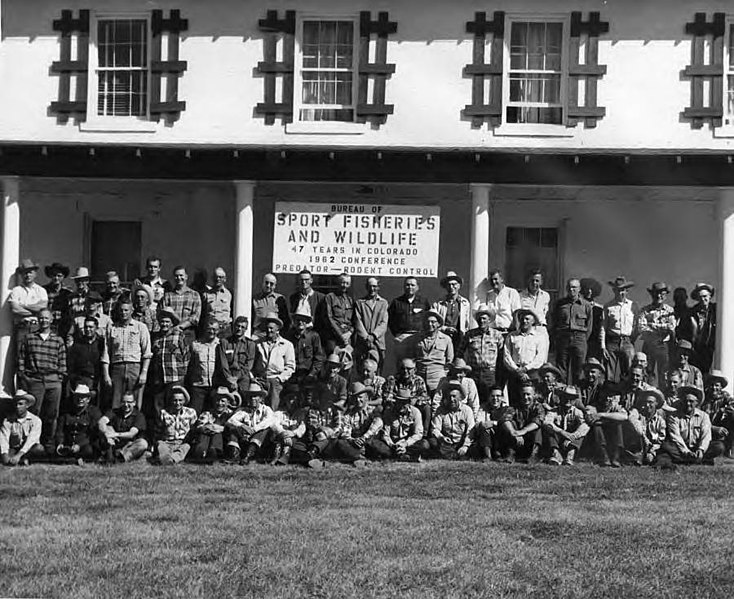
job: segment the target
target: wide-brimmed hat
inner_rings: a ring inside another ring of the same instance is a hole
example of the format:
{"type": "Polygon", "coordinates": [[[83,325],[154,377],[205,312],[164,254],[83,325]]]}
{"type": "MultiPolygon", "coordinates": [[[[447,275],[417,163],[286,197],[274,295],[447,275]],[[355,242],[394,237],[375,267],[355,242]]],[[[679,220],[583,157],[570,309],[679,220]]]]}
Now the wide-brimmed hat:
{"type": "Polygon", "coordinates": [[[26,258],[21,261],[16,270],[17,273],[24,273],[30,271],[34,271],[39,269],[39,265],[29,258],[26,258]]]}
{"type": "Polygon", "coordinates": [[[590,289],[592,292],[592,297],[597,297],[601,294],[602,286],[600,282],[593,278],[588,277],[580,279],[580,285],[582,290],[586,289],[590,289]]]}
{"type": "Polygon", "coordinates": [[[44,272],[47,277],[52,277],[54,273],[61,273],[64,278],[68,277],[70,271],[69,267],[65,266],[58,262],[53,262],[52,264],[45,267],[44,272]]]}
{"type": "Polygon", "coordinates": [[[477,318],[481,315],[484,314],[492,318],[496,315],[496,310],[490,306],[486,304],[480,304],[475,311],[475,318],[477,318]]]}
{"type": "Polygon", "coordinates": [[[134,297],[138,291],[142,290],[146,292],[148,299],[149,304],[153,304],[155,301],[155,293],[152,287],[148,285],[138,281],[133,286],[131,290],[131,295],[134,297]]]}
{"type": "Polygon", "coordinates": [[[30,393],[22,389],[18,389],[15,393],[13,399],[14,402],[23,399],[29,403],[29,407],[34,405],[36,402],[36,398],[30,393]]]}
{"type": "Polygon", "coordinates": [[[649,397],[654,397],[656,400],[657,408],[660,409],[664,403],[665,399],[663,393],[658,389],[654,387],[649,387],[651,388],[641,389],[636,392],[636,397],[638,402],[641,402],[644,398],[649,397]]]}
{"type": "Polygon", "coordinates": [[[73,395],[87,396],[91,396],[91,391],[88,385],[80,383],[72,390],[73,395]]]}
{"type": "Polygon", "coordinates": [[[440,285],[445,288],[449,281],[457,281],[461,285],[463,285],[463,280],[456,272],[452,271],[448,271],[445,277],[440,280],[440,285]]]}
{"type": "Polygon", "coordinates": [[[248,388],[244,393],[245,396],[263,396],[267,395],[267,391],[259,384],[253,381],[250,384],[248,388]]]}
{"type": "Polygon", "coordinates": [[[691,342],[685,339],[679,339],[676,343],[677,348],[679,352],[682,351],[686,351],[690,353],[691,352],[693,348],[691,342]]]}
{"type": "Polygon", "coordinates": [[[173,397],[173,394],[180,393],[184,396],[185,404],[188,405],[190,401],[190,397],[189,393],[186,388],[180,385],[175,385],[170,389],[169,399],[173,397]]]}
{"type": "Polygon", "coordinates": [[[677,392],[679,398],[683,399],[686,395],[691,394],[695,395],[700,403],[703,399],[704,395],[702,390],[692,385],[684,385],[679,388],[677,392]]]}
{"type": "Polygon", "coordinates": [[[612,288],[617,289],[628,289],[636,285],[635,283],[627,280],[625,276],[621,275],[616,277],[613,281],[609,281],[608,283],[612,288]]]}
{"type": "Polygon", "coordinates": [[[472,368],[468,365],[464,359],[460,358],[455,358],[453,362],[452,362],[450,366],[450,370],[455,372],[458,371],[462,371],[466,373],[472,372],[472,368]]]}
{"type": "Polygon", "coordinates": [[[157,319],[160,321],[163,317],[167,317],[171,319],[174,325],[175,326],[179,324],[180,320],[173,308],[167,306],[159,309],[157,315],[157,319]]]}
{"type": "Polygon", "coordinates": [[[546,372],[551,372],[555,374],[559,379],[563,377],[562,373],[556,366],[552,364],[547,362],[540,367],[538,371],[541,376],[546,372]]]}
{"type": "Polygon", "coordinates": [[[559,391],[562,396],[578,399],[580,396],[578,389],[572,385],[567,385],[559,391]]]}
{"type": "Polygon", "coordinates": [[[409,402],[415,397],[410,388],[400,387],[395,393],[395,400],[398,401],[409,402]]]}
{"type": "Polygon", "coordinates": [[[227,402],[230,408],[235,409],[239,408],[242,403],[242,399],[239,393],[230,391],[227,387],[219,386],[215,391],[215,397],[227,397],[227,402]]]}
{"type": "Polygon", "coordinates": [[[77,268],[74,275],[70,278],[75,279],[89,279],[90,277],[89,269],[86,267],[81,266],[77,268]]]}
{"type": "Polygon", "coordinates": [[[283,326],[283,321],[278,317],[277,313],[273,312],[267,312],[262,318],[260,322],[262,326],[270,322],[275,322],[281,329],[283,326]]]}
{"type": "Polygon", "coordinates": [[[462,396],[465,396],[465,392],[464,388],[459,380],[453,379],[452,380],[448,380],[445,384],[443,388],[444,391],[449,391],[455,389],[461,391],[462,396]]]}
{"type": "Polygon", "coordinates": [[[587,359],[583,366],[584,371],[594,369],[598,370],[604,374],[606,371],[604,367],[601,362],[597,359],[592,357],[592,358],[587,359]]]}
{"type": "Polygon", "coordinates": [[[336,353],[332,353],[326,358],[325,363],[329,364],[333,364],[337,365],[342,366],[342,360],[340,356],[336,353]]]}
{"type": "Polygon", "coordinates": [[[298,308],[292,315],[292,320],[301,320],[307,322],[312,322],[313,318],[309,310],[308,312],[303,308],[298,308]]]}
{"type": "Polygon", "coordinates": [[[650,294],[654,294],[654,293],[663,291],[667,293],[669,292],[669,288],[665,282],[654,282],[647,290],[650,294]]]}
{"type": "Polygon", "coordinates": [[[426,319],[431,316],[435,317],[438,321],[440,326],[444,324],[444,319],[441,314],[437,311],[433,309],[430,309],[424,312],[424,319],[426,319]]]}
{"type": "Polygon", "coordinates": [[[367,386],[360,382],[355,382],[350,386],[349,397],[351,398],[363,394],[372,392],[372,388],[367,386]]]}
{"type": "Polygon", "coordinates": [[[532,316],[533,320],[533,326],[537,326],[540,324],[540,320],[535,312],[529,309],[525,308],[520,308],[515,311],[513,315],[517,323],[518,327],[524,317],[528,315],[532,316]]]}
{"type": "Polygon", "coordinates": [[[714,293],[714,287],[708,283],[704,283],[698,282],[692,291],[690,295],[693,300],[697,300],[700,299],[700,291],[707,290],[712,296],[714,293]]]}
{"type": "Polygon", "coordinates": [[[713,382],[718,380],[723,388],[728,387],[728,380],[722,371],[714,369],[705,375],[705,379],[707,383],[713,382]]]}
{"type": "Polygon", "coordinates": [[[90,291],[85,298],[85,303],[103,303],[104,300],[100,293],[96,291],[90,291]]]}

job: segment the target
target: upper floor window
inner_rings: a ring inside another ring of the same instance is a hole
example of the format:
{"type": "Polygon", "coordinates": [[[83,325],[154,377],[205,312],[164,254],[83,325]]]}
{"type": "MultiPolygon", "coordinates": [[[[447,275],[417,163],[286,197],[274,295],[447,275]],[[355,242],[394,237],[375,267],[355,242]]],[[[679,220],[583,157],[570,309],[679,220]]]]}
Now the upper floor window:
{"type": "Polygon", "coordinates": [[[724,124],[730,127],[734,127],[734,18],[730,17],[727,22],[725,41],[724,74],[724,95],[724,124]]]}
{"type": "Polygon", "coordinates": [[[356,21],[352,19],[324,20],[303,19],[300,23],[296,60],[295,111],[298,121],[306,121],[355,122],[357,55],[355,50],[356,30],[356,21]]]}

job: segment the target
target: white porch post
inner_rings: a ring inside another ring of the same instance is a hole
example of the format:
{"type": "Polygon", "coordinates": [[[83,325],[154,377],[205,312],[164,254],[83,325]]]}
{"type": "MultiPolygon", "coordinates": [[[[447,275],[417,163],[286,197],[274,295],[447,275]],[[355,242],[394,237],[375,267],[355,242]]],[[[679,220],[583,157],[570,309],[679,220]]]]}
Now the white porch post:
{"type": "Polygon", "coordinates": [[[0,380],[2,389],[8,393],[12,393],[13,374],[14,370],[12,362],[14,356],[11,350],[11,340],[13,329],[13,319],[11,310],[7,300],[10,290],[14,284],[14,277],[16,268],[19,262],[20,232],[20,186],[18,177],[8,177],[2,179],[0,187],[2,194],[2,212],[0,216],[2,224],[2,238],[0,256],[0,380]]]}
{"type": "Polygon", "coordinates": [[[253,212],[255,181],[235,181],[236,195],[236,243],[235,266],[235,298],[234,302],[235,316],[245,316],[250,319],[252,300],[253,250],[254,221],[253,212]]]}
{"type": "Polygon", "coordinates": [[[471,245],[471,260],[469,300],[474,307],[484,299],[482,291],[489,272],[490,216],[490,193],[493,185],[471,184],[472,204],[471,245]]]}
{"type": "Polygon", "coordinates": [[[721,190],[717,208],[717,218],[720,230],[720,239],[719,286],[716,292],[715,298],[718,314],[715,364],[730,380],[734,374],[734,188],[726,188],[721,190]]]}

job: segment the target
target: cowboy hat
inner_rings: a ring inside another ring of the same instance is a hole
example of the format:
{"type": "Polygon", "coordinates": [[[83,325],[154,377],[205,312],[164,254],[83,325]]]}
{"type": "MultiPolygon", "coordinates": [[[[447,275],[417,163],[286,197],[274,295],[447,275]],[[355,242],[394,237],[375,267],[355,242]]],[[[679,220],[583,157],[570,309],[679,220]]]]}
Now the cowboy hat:
{"type": "Polygon", "coordinates": [[[101,295],[96,291],[90,291],[85,298],[85,302],[89,304],[94,303],[101,303],[104,301],[101,295]]]}
{"type": "Polygon", "coordinates": [[[463,280],[456,272],[452,271],[448,271],[445,277],[440,280],[440,285],[445,288],[449,281],[457,281],[461,285],[463,285],[463,280]]]}
{"type": "Polygon", "coordinates": [[[453,362],[452,362],[450,366],[450,370],[455,372],[458,371],[462,371],[466,373],[472,372],[472,368],[466,363],[464,359],[460,358],[455,358],[453,362]]]}
{"type": "Polygon", "coordinates": [[[535,312],[529,309],[524,308],[520,308],[515,311],[513,315],[516,320],[519,329],[519,324],[526,315],[532,316],[533,320],[533,326],[539,326],[540,322],[535,312]]]}
{"type": "Polygon", "coordinates": [[[572,385],[567,385],[560,390],[560,394],[566,397],[570,397],[576,399],[580,398],[580,395],[576,387],[572,385]]]}
{"type": "Polygon", "coordinates": [[[188,391],[183,386],[179,385],[175,385],[170,389],[169,400],[177,393],[183,394],[186,406],[190,401],[190,396],[188,391]]]}
{"type": "Polygon", "coordinates": [[[261,325],[265,325],[270,322],[276,323],[280,329],[283,327],[283,322],[278,316],[275,312],[268,312],[262,317],[261,321],[261,325]]]}
{"type": "Polygon", "coordinates": [[[627,280],[625,276],[621,275],[616,277],[613,281],[609,281],[608,283],[612,288],[617,289],[628,289],[634,286],[634,282],[627,280]]]}
{"type": "Polygon", "coordinates": [[[54,273],[58,272],[62,274],[64,278],[68,277],[70,271],[69,267],[65,266],[58,262],[53,262],[52,264],[45,267],[44,272],[47,277],[52,277],[54,273]]]}
{"type": "Polygon", "coordinates": [[[157,315],[157,319],[160,321],[162,318],[167,317],[171,319],[174,326],[178,325],[180,321],[179,317],[173,309],[173,308],[167,306],[159,309],[157,315]]]}
{"type": "Polygon", "coordinates": [[[13,396],[13,401],[16,402],[20,400],[24,400],[28,402],[29,406],[33,406],[36,402],[35,396],[24,390],[18,389],[15,393],[14,398],[13,396]]]}
{"type": "Polygon", "coordinates": [[[445,386],[443,387],[443,391],[447,392],[455,389],[460,391],[463,399],[465,396],[465,392],[464,388],[459,380],[452,379],[446,382],[445,386]]]}
{"type": "Polygon", "coordinates": [[[30,271],[34,271],[39,269],[39,265],[29,258],[24,258],[20,263],[16,270],[16,272],[20,273],[24,273],[30,271]]]}
{"type": "Polygon", "coordinates": [[[306,322],[311,322],[313,319],[312,314],[301,306],[297,311],[291,315],[293,320],[299,319],[297,320],[302,320],[306,322]]]}
{"type": "Polygon", "coordinates": [[[401,387],[396,390],[395,396],[395,400],[401,402],[410,402],[414,398],[414,394],[412,393],[411,388],[401,387]]]}
{"type": "Polygon", "coordinates": [[[663,394],[658,388],[650,387],[652,388],[642,389],[638,390],[636,394],[638,402],[641,402],[645,398],[650,397],[654,397],[656,400],[657,408],[660,409],[664,403],[665,399],[663,394]]]}
{"type": "Polygon", "coordinates": [[[263,396],[267,395],[267,391],[260,385],[256,382],[252,381],[247,389],[248,390],[244,391],[244,395],[249,396],[263,396]]]}
{"type": "Polygon", "coordinates": [[[700,291],[707,290],[712,296],[714,293],[714,287],[707,283],[697,283],[691,292],[690,296],[694,300],[700,300],[700,291]]]}
{"type": "Polygon", "coordinates": [[[75,279],[89,279],[90,277],[89,271],[87,267],[77,267],[75,274],[70,278],[75,279]]]}
{"type": "Polygon", "coordinates": [[[231,409],[236,409],[240,407],[242,403],[241,396],[236,392],[231,392],[228,388],[223,386],[218,386],[215,392],[215,397],[226,397],[228,405],[231,409]]]}
{"type": "Polygon", "coordinates": [[[133,286],[131,290],[132,297],[134,297],[138,291],[143,290],[147,295],[149,304],[153,304],[155,300],[155,295],[154,291],[152,287],[148,285],[138,281],[133,286]]]}
{"type": "Polygon", "coordinates": [[[705,379],[707,383],[709,383],[718,380],[720,383],[722,388],[728,387],[728,379],[724,375],[722,371],[714,369],[705,375],[705,379]]]}
{"type": "Polygon", "coordinates": [[[562,378],[563,376],[560,370],[556,366],[552,364],[547,362],[540,367],[538,371],[541,376],[546,372],[551,372],[555,374],[558,379],[562,378]]]}
{"type": "Polygon", "coordinates": [[[339,355],[335,353],[332,353],[327,357],[325,362],[328,364],[333,364],[337,365],[342,366],[342,361],[339,355]]]}
{"type": "Polygon", "coordinates": [[[427,319],[431,316],[435,317],[438,321],[440,326],[444,324],[444,319],[439,312],[433,309],[430,309],[424,312],[424,318],[427,319]]]}
{"type": "Polygon", "coordinates": [[[583,367],[584,371],[594,369],[596,369],[603,373],[606,372],[604,367],[598,359],[594,358],[590,358],[584,363],[583,367]]]}
{"type": "Polygon", "coordinates": [[[692,352],[693,347],[689,340],[683,339],[679,339],[676,343],[679,352],[682,351],[692,352]]]}
{"type": "Polygon", "coordinates": [[[355,397],[362,394],[369,393],[372,391],[372,388],[367,386],[360,382],[355,382],[350,386],[349,398],[355,397]]]}
{"type": "Polygon", "coordinates": [[[669,288],[665,282],[655,282],[646,290],[651,294],[659,292],[669,292],[669,288]]]}
{"type": "Polygon", "coordinates": [[[88,385],[80,383],[72,390],[73,395],[84,396],[91,396],[91,391],[88,385]]]}
{"type": "Polygon", "coordinates": [[[684,385],[679,388],[677,392],[679,398],[683,399],[689,394],[693,395],[697,397],[699,404],[703,399],[704,395],[702,390],[692,385],[684,385]]]}
{"type": "Polygon", "coordinates": [[[496,310],[490,306],[486,304],[480,304],[475,312],[475,318],[477,318],[481,315],[484,314],[492,318],[496,315],[496,310]]]}

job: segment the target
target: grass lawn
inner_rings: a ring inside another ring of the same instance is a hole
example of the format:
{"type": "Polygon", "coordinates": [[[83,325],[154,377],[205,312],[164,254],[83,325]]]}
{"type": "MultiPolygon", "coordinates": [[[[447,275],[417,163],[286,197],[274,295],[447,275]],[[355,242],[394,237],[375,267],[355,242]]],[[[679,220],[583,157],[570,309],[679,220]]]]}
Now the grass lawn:
{"type": "Polygon", "coordinates": [[[734,588],[734,464],[681,468],[676,472],[662,472],[647,468],[603,469],[584,463],[572,469],[544,466],[433,462],[426,464],[373,465],[363,470],[335,464],[322,471],[289,468],[182,465],[171,469],[138,464],[115,467],[41,466],[0,470],[0,597],[338,597],[644,597],[730,597],[734,588]]]}

